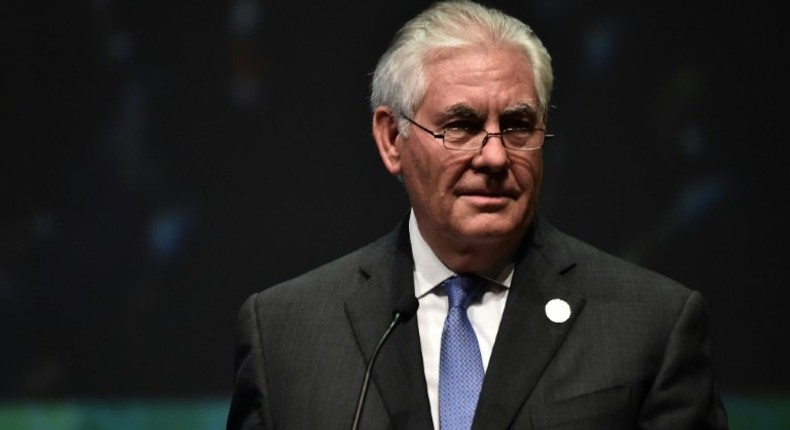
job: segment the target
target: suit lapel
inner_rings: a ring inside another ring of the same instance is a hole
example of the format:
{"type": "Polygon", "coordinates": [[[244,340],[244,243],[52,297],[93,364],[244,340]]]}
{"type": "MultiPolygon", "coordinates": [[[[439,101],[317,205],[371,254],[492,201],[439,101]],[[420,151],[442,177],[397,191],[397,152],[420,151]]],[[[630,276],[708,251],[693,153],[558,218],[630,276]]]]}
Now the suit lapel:
{"type": "Polygon", "coordinates": [[[485,378],[478,406],[474,428],[507,428],[521,409],[574,323],[584,304],[584,298],[569,288],[568,276],[574,266],[561,243],[556,241],[557,232],[536,219],[535,226],[525,242],[509,293],[507,302],[485,378]],[[546,317],[545,304],[554,298],[560,298],[570,305],[571,317],[563,323],[553,323],[546,317]]]}
{"type": "MultiPolygon", "coordinates": [[[[366,364],[372,355],[378,342],[391,322],[394,307],[401,297],[414,294],[413,277],[413,264],[408,238],[407,225],[403,225],[390,235],[388,243],[372,252],[360,266],[361,285],[354,294],[346,299],[346,312],[366,364]]],[[[374,390],[380,394],[395,428],[412,429],[433,429],[420,348],[419,335],[416,318],[412,317],[409,321],[396,327],[380,351],[373,370],[371,387],[368,392],[368,398],[374,390]]]]}

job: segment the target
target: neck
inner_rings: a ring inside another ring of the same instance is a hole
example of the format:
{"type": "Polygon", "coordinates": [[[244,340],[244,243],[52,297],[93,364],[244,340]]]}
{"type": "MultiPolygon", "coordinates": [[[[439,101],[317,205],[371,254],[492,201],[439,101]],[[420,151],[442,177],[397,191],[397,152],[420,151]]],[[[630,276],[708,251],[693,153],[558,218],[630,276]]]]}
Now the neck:
{"type": "Polygon", "coordinates": [[[441,241],[432,241],[426,237],[426,241],[439,259],[449,268],[457,273],[476,273],[496,271],[512,261],[521,241],[521,236],[514,240],[479,243],[456,243],[441,241]]]}
{"type": "Polygon", "coordinates": [[[413,236],[412,240],[422,242],[444,266],[457,273],[472,273],[485,274],[498,273],[502,269],[513,262],[524,238],[532,224],[532,220],[513,234],[483,237],[471,237],[459,234],[436,234],[441,229],[421,228],[418,224],[416,216],[412,213],[409,220],[409,230],[413,236]]]}

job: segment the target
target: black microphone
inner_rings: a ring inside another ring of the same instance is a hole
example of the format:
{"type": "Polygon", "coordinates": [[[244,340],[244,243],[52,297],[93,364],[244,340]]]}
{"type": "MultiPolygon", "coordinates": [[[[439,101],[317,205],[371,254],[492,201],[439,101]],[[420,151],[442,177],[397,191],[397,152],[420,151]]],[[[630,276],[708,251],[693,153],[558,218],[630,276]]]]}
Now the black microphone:
{"type": "Polygon", "coordinates": [[[409,296],[401,299],[394,308],[393,317],[387,329],[380,339],[368,363],[358,400],[356,411],[351,429],[356,430],[358,426],[366,396],[373,365],[380,350],[384,343],[398,323],[405,323],[416,313],[419,303],[415,296],[409,296]]]}

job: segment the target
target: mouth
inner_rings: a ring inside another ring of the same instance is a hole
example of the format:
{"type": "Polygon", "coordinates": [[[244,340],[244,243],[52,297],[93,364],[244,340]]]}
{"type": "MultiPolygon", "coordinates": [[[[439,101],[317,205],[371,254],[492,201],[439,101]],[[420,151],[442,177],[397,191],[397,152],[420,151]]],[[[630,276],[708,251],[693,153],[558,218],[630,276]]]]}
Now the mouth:
{"type": "Polygon", "coordinates": [[[463,188],[456,189],[456,194],[459,196],[483,197],[502,198],[508,198],[513,199],[517,198],[519,194],[517,191],[508,189],[463,188]]]}
{"type": "Polygon", "coordinates": [[[465,190],[457,194],[459,199],[471,205],[482,209],[491,210],[500,209],[510,203],[517,198],[517,194],[512,192],[502,191],[478,190],[465,190]]]}

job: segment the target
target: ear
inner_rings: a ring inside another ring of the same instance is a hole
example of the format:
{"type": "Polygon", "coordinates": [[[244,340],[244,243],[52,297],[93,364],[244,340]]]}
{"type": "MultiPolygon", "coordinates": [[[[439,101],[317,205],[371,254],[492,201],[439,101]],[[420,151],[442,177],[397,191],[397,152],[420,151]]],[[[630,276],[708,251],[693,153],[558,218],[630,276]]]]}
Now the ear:
{"type": "Polygon", "coordinates": [[[397,125],[398,121],[396,116],[388,106],[379,106],[374,110],[372,125],[373,136],[376,142],[380,156],[387,170],[393,175],[397,175],[401,174],[401,157],[399,141],[401,137],[397,125]]]}

